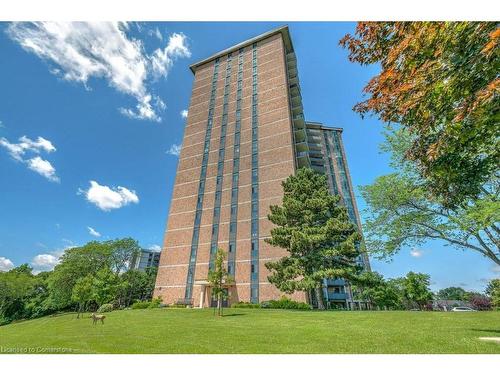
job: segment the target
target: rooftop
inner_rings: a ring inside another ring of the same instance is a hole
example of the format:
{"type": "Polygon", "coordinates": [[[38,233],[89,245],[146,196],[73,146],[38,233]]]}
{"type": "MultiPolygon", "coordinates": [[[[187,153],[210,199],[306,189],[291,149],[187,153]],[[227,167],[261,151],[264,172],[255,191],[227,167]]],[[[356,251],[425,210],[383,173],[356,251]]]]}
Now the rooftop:
{"type": "Polygon", "coordinates": [[[209,57],[191,65],[190,66],[191,71],[194,73],[198,67],[211,61],[219,57],[240,49],[247,46],[276,34],[281,33],[283,37],[284,42],[287,53],[293,51],[293,46],[291,40],[290,33],[287,25],[285,25],[269,31],[237,44],[223,50],[209,57]]]}

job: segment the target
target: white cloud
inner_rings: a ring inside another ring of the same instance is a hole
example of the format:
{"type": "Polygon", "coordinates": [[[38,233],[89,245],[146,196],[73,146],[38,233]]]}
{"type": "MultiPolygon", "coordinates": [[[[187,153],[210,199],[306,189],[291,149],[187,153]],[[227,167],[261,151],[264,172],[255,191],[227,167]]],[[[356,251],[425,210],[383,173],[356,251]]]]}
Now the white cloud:
{"type": "Polygon", "coordinates": [[[63,242],[67,244],[62,247],[47,253],[37,254],[39,255],[34,256],[30,263],[33,269],[33,273],[37,274],[44,271],[50,271],[60,262],[61,258],[66,251],[77,246],[73,241],[66,239],[62,239],[62,243],[63,242]]]}
{"type": "Polygon", "coordinates": [[[162,248],[158,245],[157,244],[149,246],[149,248],[148,249],[156,252],[160,252],[162,248]]]}
{"type": "Polygon", "coordinates": [[[188,116],[188,110],[185,110],[185,109],[181,111],[180,114],[182,118],[186,119],[188,116]]]}
{"type": "MultiPolygon", "coordinates": [[[[55,65],[49,68],[51,72],[60,76],[65,80],[77,82],[87,87],[88,80],[93,77],[105,79],[111,87],[137,99],[136,109],[120,108],[121,113],[131,118],[162,121],[157,112],[162,107],[156,108],[151,105],[152,96],[147,87],[149,75],[157,78],[161,76],[165,78],[176,57],[190,57],[190,52],[186,44],[184,35],[175,33],[170,36],[168,44],[163,50],[158,49],[150,56],[145,53],[143,44],[140,40],[127,36],[129,25],[123,22],[16,22],[9,25],[7,32],[11,39],[20,44],[22,48],[55,65]]],[[[157,29],[154,35],[163,37],[157,29]]]]}
{"type": "Polygon", "coordinates": [[[416,248],[412,248],[410,252],[410,255],[413,257],[422,257],[424,253],[424,251],[416,248]]]}
{"type": "Polygon", "coordinates": [[[56,174],[55,169],[50,162],[41,158],[38,156],[27,161],[28,168],[36,172],[50,180],[55,182],[59,182],[60,180],[56,174]]]}
{"type": "Polygon", "coordinates": [[[170,148],[170,149],[166,151],[167,154],[175,156],[179,156],[181,151],[181,145],[173,144],[170,148]]]}
{"type": "Polygon", "coordinates": [[[49,153],[57,150],[52,143],[48,140],[44,138],[39,136],[36,141],[32,140],[25,136],[19,137],[19,143],[11,143],[5,138],[0,138],[0,146],[6,148],[12,158],[21,161],[26,152],[29,151],[36,153],[40,153],[40,151],[44,151],[49,153]]]}
{"type": "Polygon", "coordinates": [[[45,177],[51,181],[58,182],[60,181],[55,169],[50,162],[38,156],[31,158],[24,158],[27,152],[34,154],[38,154],[43,151],[48,153],[55,152],[56,149],[50,141],[44,138],[39,136],[36,141],[33,140],[25,136],[19,137],[19,143],[11,143],[5,138],[0,138],[0,146],[4,147],[9,153],[13,159],[21,162],[27,165],[27,167],[45,177]]]}
{"type": "Polygon", "coordinates": [[[157,26],[155,29],[150,29],[148,32],[149,35],[151,36],[155,36],[158,40],[162,41],[163,40],[163,36],[157,26]]]}
{"type": "Polygon", "coordinates": [[[14,266],[13,262],[9,259],[4,257],[0,257],[0,271],[8,271],[13,268],[14,268],[14,266]]]}
{"type": "Polygon", "coordinates": [[[500,274],[500,265],[494,265],[491,267],[491,271],[496,274],[500,274]]]}
{"type": "Polygon", "coordinates": [[[166,77],[176,59],[180,57],[190,57],[191,53],[187,45],[187,39],[185,35],[181,33],[173,33],[169,38],[167,46],[163,49],[156,49],[150,57],[153,76],[156,78],[161,77],[166,77]]]}
{"type": "Polygon", "coordinates": [[[33,271],[35,274],[40,272],[47,271],[51,271],[60,261],[60,256],[52,254],[38,254],[33,258],[31,262],[31,266],[33,267],[33,271]]]}
{"type": "Polygon", "coordinates": [[[89,232],[89,234],[91,234],[93,236],[97,237],[101,237],[101,234],[93,228],[89,226],[87,228],[89,232]]]}
{"type": "Polygon", "coordinates": [[[119,186],[117,188],[111,187],[111,188],[105,185],[101,185],[95,181],[90,181],[90,188],[86,191],[81,189],[77,192],[80,194],[84,194],[87,200],[95,205],[103,211],[107,211],[120,208],[131,203],[138,203],[139,199],[135,191],[119,186]]]}

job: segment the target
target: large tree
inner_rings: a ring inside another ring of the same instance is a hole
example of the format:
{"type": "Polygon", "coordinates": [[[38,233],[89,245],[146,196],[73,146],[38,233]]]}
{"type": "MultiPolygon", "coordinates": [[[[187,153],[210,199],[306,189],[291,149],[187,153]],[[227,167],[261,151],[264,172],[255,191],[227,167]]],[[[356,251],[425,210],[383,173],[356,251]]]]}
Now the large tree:
{"type": "Polygon", "coordinates": [[[93,291],[94,277],[90,275],[81,278],[77,280],[72,290],[72,301],[78,303],[78,310],[77,319],[79,318],[81,313],[85,310],[87,304],[92,300],[93,296],[93,291]]]}
{"type": "Polygon", "coordinates": [[[500,310],[500,279],[492,279],[487,286],[486,290],[486,294],[491,298],[491,302],[492,306],[499,310],[500,310]]]}
{"type": "Polygon", "coordinates": [[[466,300],[467,293],[463,288],[459,287],[448,287],[438,291],[436,297],[440,299],[447,300],[458,300],[462,301],[466,300]]]}
{"type": "Polygon", "coordinates": [[[31,272],[33,270],[26,264],[22,265],[6,272],[0,272],[0,325],[19,319],[26,317],[25,310],[25,305],[28,298],[33,291],[35,283],[34,277],[31,272]]]}
{"type": "Polygon", "coordinates": [[[107,241],[104,243],[109,246],[110,256],[110,266],[113,271],[117,274],[121,273],[125,271],[129,268],[131,264],[140,253],[141,249],[137,241],[131,238],[124,238],[122,239],[118,239],[107,241]]]}
{"type": "Polygon", "coordinates": [[[290,293],[300,290],[309,292],[314,290],[319,309],[324,309],[322,287],[324,278],[343,278],[347,280],[353,280],[361,269],[356,263],[356,259],[359,255],[357,245],[361,239],[356,227],[349,219],[346,208],[339,204],[339,197],[330,194],[325,176],[315,172],[308,168],[300,168],[295,175],[290,176],[282,183],[284,195],[281,207],[274,205],[270,207],[269,220],[276,225],[271,231],[271,237],[266,239],[267,243],[288,250],[288,255],[278,260],[266,263],[266,267],[271,271],[268,280],[283,292],[290,293]]]}
{"type": "Polygon", "coordinates": [[[499,180],[491,180],[483,189],[479,196],[453,208],[448,207],[442,200],[430,193],[413,162],[408,162],[404,156],[407,150],[411,147],[413,136],[402,128],[387,127],[386,142],[382,145],[382,149],[391,153],[391,166],[395,169],[394,173],[376,178],[373,184],[359,188],[363,197],[367,204],[364,229],[367,246],[372,253],[385,257],[390,257],[404,247],[421,245],[427,241],[438,239],[460,250],[473,250],[500,265],[500,230],[498,224],[500,220],[500,203],[498,199],[500,192],[499,180]]]}
{"type": "Polygon", "coordinates": [[[363,272],[359,277],[357,282],[353,286],[353,290],[357,297],[370,303],[374,307],[381,309],[388,309],[395,310],[403,308],[403,290],[398,281],[391,280],[384,280],[383,276],[376,272],[363,272]]]}
{"type": "Polygon", "coordinates": [[[359,22],[354,35],[348,34],[340,41],[341,45],[349,50],[349,60],[365,65],[380,64],[381,72],[371,79],[364,90],[369,98],[353,107],[359,114],[376,113],[383,122],[397,123],[414,135],[411,146],[406,150],[405,157],[415,162],[421,175],[425,178],[426,188],[448,207],[454,207],[483,193],[483,187],[497,174],[500,157],[499,93],[500,81],[498,74],[500,63],[500,50],[498,46],[500,31],[497,22],[359,22]]]}
{"type": "Polygon", "coordinates": [[[75,247],[65,251],[49,279],[50,295],[53,306],[60,309],[70,306],[73,302],[71,297],[74,285],[79,279],[88,275],[95,276],[101,269],[111,270],[116,276],[125,271],[139,251],[138,242],[130,238],[125,238],[102,242],[94,241],[88,243],[80,247],[75,247]]]}
{"type": "Polygon", "coordinates": [[[65,252],[60,259],[60,263],[55,268],[49,279],[50,299],[54,308],[61,309],[71,306],[73,304],[72,297],[73,288],[78,280],[88,275],[95,276],[98,271],[104,268],[110,268],[110,247],[104,243],[93,241],[83,246],[70,249],[65,252]]]}
{"type": "Polygon", "coordinates": [[[426,274],[410,272],[402,280],[403,290],[404,296],[408,303],[410,308],[412,304],[416,304],[419,308],[423,310],[430,301],[432,301],[433,295],[429,288],[430,284],[430,276],[426,274]]]}

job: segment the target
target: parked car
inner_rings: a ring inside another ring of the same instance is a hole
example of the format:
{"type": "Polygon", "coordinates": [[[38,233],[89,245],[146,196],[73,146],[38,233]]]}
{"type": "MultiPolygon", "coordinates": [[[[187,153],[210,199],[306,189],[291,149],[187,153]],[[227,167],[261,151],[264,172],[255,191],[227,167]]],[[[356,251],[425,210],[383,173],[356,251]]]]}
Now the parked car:
{"type": "Polygon", "coordinates": [[[472,308],[463,306],[464,307],[455,307],[450,311],[457,312],[471,312],[478,311],[472,308]]]}

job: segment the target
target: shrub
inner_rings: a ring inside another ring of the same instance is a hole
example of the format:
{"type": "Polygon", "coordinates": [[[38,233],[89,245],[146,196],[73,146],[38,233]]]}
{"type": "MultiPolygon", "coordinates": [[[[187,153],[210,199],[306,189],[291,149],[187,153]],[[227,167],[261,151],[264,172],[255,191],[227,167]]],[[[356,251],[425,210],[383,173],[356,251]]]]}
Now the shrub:
{"type": "Polygon", "coordinates": [[[150,302],[146,301],[135,301],[131,306],[132,309],[145,309],[149,307],[150,306],[150,302]]]}
{"type": "Polygon", "coordinates": [[[246,302],[240,301],[242,302],[235,303],[230,306],[233,308],[259,308],[261,307],[260,304],[256,303],[246,302]]]}
{"type": "Polygon", "coordinates": [[[260,304],[261,308],[284,309],[310,310],[311,310],[311,306],[309,304],[292,300],[287,297],[283,296],[280,300],[275,300],[265,301],[260,304]]]}
{"type": "Polygon", "coordinates": [[[152,299],[152,300],[149,304],[148,308],[157,308],[161,307],[162,301],[161,297],[159,297],[152,299]]]}
{"type": "Polygon", "coordinates": [[[109,303],[101,305],[97,311],[99,313],[104,313],[113,311],[113,305],[109,303]]]}
{"type": "Polygon", "coordinates": [[[182,303],[181,303],[178,302],[174,303],[168,306],[168,307],[177,308],[185,308],[189,305],[182,303]]]}
{"type": "Polygon", "coordinates": [[[158,298],[155,298],[151,301],[138,301],[134,302],[131,306],[132,309],[142,309],[153,308],[157,308],[161,307],[162,303],[162,301],[160,297],[156,297],[158,298]]]}

